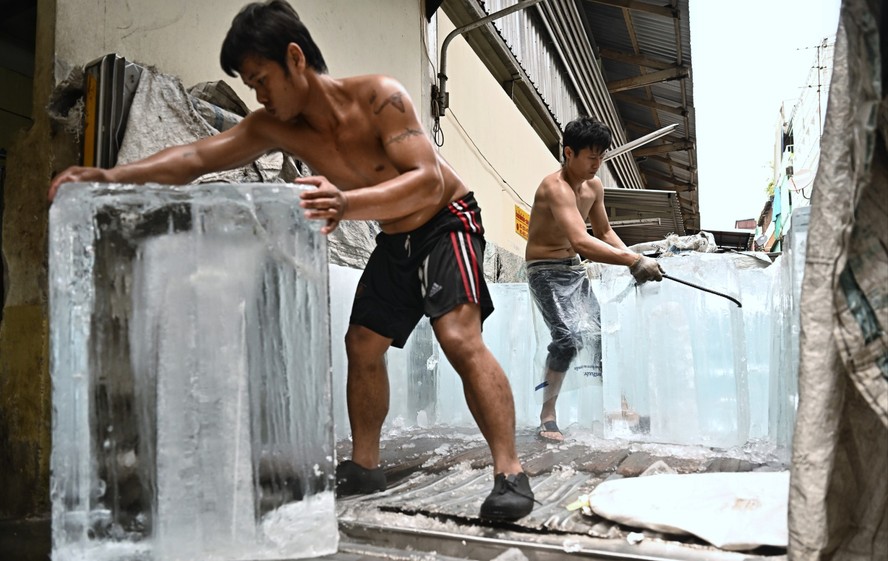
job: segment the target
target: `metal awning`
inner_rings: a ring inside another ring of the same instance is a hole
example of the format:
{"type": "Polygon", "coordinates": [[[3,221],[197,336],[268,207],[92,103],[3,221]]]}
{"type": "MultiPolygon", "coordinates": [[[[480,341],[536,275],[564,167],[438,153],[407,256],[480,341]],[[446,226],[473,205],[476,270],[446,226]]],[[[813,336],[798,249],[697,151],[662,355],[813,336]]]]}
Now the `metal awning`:
{"type": "MultiPolygon", "coordinates": [[[[688,9],[689,0],[547,0],[496,26],[487,24],[463,36],[495,77],[501,81],[515,103],[557,157],[560,128],[580,111],[600,117],[615,129],[615,145],[622,145],[674,124],[670,134],[613,159],[609,166],[622,188],[673,193],[671,199],[681,218],[681,227],[670,227],[670,232],[681,233],[700,230],[695,121],[691,75],[690,31],[688,9]],[[550,87],[556,73],[570,86],[562,89],[550,87]]],[[[505,1],[444,0],[441,7],[457,27],[466,24],[514,2],[505,1]]],[[[649,230],[648,234],[638,234],[647,241],[658,238],[664,227],[644,224],[632,228],[649,230]]],[[[619,232],[629,232],[628,226],[619,232]]]]}
{"type": "Polygon", "coordinates": [[[588,39],[599,58],[609,94],[620,115],[629,138],[636,138],[671,124],[678,125],[670,136],[632,151],[647,190],[667,190],[678,194],[685,229],[689,231],[700,229],[696,148],[695,116],[692,82],[690,33],[688,0],[574,0],[580,9],[588,39]]]}

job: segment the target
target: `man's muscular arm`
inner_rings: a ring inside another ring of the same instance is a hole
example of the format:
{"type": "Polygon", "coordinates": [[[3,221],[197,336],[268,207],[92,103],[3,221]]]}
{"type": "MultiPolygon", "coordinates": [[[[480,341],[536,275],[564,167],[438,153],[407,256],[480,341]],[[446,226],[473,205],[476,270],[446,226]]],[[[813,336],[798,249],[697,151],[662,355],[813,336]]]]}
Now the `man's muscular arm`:
{"type": "Polygon", "coordinates": [[[593,178],[593,187],[596,191],[596,197],[595,202],[590,210],[589,219],[596,236],[601,240],[611,246],[629,253],[632,257],[632,262],[628,263],[632,275],[639,284],[649,281],[662,281],[662,270],[655,259],[635,253],[629,250],[610,225],[605,209],[603,185],[598,178],[593,178]]]}
{"type": "Polygon", "coordinates": [[[590,210],[588,218],[595,236],[599,239],[615,248],[624,250],[628,249],[627,247],[610,225],[604,202],[604,189],[601,180],[597,178],[594,178],[590,181],[595,192],[595,201],[590,210]]]}
{"type": "Polygon", "coordinates": [[[70,182],[94,182],[143,184],[151,182],[174,185],[186,184],[207,173],[240,167],[248,164],[268,151],[274,148],[263,131],[272,124],[268,119],[272,118],[263,110],[250,114],[234,127],[220,134],[203,138],[192,143],[166,148],[141,160],[107,169],[75,166],[67,168],[52,180],[48,195],[51,202],[61,185],[70,182]]]}

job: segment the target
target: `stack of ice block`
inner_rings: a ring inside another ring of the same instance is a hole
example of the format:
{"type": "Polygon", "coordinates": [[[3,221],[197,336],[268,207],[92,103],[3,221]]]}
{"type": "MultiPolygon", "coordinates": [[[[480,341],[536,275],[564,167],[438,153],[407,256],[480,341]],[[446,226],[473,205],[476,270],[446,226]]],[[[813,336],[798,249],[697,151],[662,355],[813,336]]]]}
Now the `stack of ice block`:
{"type": "MultiPolygon", "coordinates": [[[[790,275],[797,279],[797,259],[787,262],[781,257],[773,263],[764,255],[687,253],[661,259],[662,266],[673,276],[734,297],[742,302],[742,308],[725,298],[668,280],[637,286],[625,267],[601,266],[591,267],[592,287],[600,303],[603,356],[603,379],[566,381],[557,404],[559,424],[577,434],[586,431],[599,436],[666,443],[701,445],[724,448],[765,440],[787,447],[795,412],[797,359],[797,314],[791,310],[798,297],[790,288],[790,275]]],[[[428,320],[423,319],[403,350],[391,349],[387,356],[393,401],[386,430],[417,426],[475,426],[465,401],[460,380],[440,350],[428,320]]],[[[497,310],[486,320],[482,337],[509,377],[515,399],[517,426],[523,428],[539,425],[540,392],[535,390],[540,382],[548,337],[524,283],[488,285],[497,310]]],[[[340,311],[333,309],[335,388],[344,403],[345,385],[344,335],[350,303],[360,271],[333,266],[331,270],[332,300],[342,302],[340,311]]],[[[337,411],[337,437],[349,435],[344,407],[337,411]]]]}
{"type": "Polygon", "coordinates": [[[666,279],[636,287],[625,268],[604,266],[600,286],[605,367],[604,402],[608,436],[640,436],[659,442],[727,447],[742,445],[752,439],[768,437],[770,380],[772,368],[770,353],[771,325],[786,321],[780,311],[769,308],[779,268],[759,265],[752,256],[696,253],[661,259],[661,265],[670,275],[739,299],[742,308],[728,299],[666,279]]]}
{"type": "Polygon", "coordinates": [[[771,410],[769,433],[775,442],[787,448],[791,445],[799,394],[798,375],[800,356],[800,310],[801,290],[805,267],[807,241],[811,207],[794,208],[788,232],[784,241],[784,253],[777,258],[775,265],[780,264],[775,282],[776,286],[770,308],[772,312],[772,338],[770,350],[771,378],[769,406],[771,410]]]}
{"type": "Polygon", "coordinates": [[[60,190],[50,213],[51,372],[53,387],[52,504],[53,560],[86,559],[242,560],[311,557],[336,552],[338,540],[333,488],[334,453],[326,243],[317,223],[305,220],[299,205],[300,186],[278,184],[220,184],[184,187],[72,184],[60,190]]]}
{"type": "MultiPolygon", "coordinates": [[[[385,428],[390,431],[405,427],[451,426],[458,427],[474,427],[475,423],[465,401],[461,380],[447,360],[435,339],[432,327],[427,318],[422,318],[403,349],[390,348],[386,356],[390,382],[391,404],[385,428]]],[[[542,379],[548,332],[538,333],[542,320],[532,303],[526,283],[493,283],[488,285],[496,310],[484,323],[482,337],[508,376],[515,400],[516,422],[519,427],[538,425],[542,391],[534,391],[542,379]]],[[[347,438],[349,431],[345,401],[346,367],[344,338],[354,293],[361,271],[334,265],[330,269],[331,295],[331,330],[333,338],[333,351],[336,433],[338,438],[347,438]]],[[[577,423],[581,426],[600,431],[602,417],[601,394],[601,378],[584,381],[572,390],[563,392],[559,400],[559,418],[566,425],[577,423]]]]}

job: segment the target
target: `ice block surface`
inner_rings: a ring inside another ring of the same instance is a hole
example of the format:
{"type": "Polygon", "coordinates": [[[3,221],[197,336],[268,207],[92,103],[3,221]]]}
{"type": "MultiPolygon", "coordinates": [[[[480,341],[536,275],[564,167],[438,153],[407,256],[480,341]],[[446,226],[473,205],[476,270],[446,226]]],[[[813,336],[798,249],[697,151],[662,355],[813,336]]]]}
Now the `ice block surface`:
{"type": "Polygon", "coordinates": [[[300,186],[281,184],[217,184],[181,187],[90,184],[69,184],[61,189],[50,211],[51,374],[53,386],[52,512],[54,560],[87,559],[242,560],[314,557],[335,552],[338,544],[333,488],[334,452],[327,257],[326,239],[299,207],[300,186]]]}
{"type": "MultiPolygon", "coordinates": [[[[670,275],[732,297],[743,303],[741,308],[730,300],[668,279],[637,286],[625,266],[597,265],[589,269],[592,290],[599,303],[603,375],[585,378],[573,371],[574,364],[587,364],[581,349],[557,400],[558,424],[576,438],[583,433],[615,439],[730,448],[761,440],[780,447],[788,446],[797,398],[797,358],[798,294],[791,289],[790,274],[798,275],[799,262],[779,258],[773,262],[763,254],[720,254],[692,252],[659,259],[670,275]]],[[[405,427],[424,426],[476,427],[466,404],[461,381],[439,347],[427,318],[423,318],[403,349],[390,349],[386,355],[392,393],[391,408],[384,428],[390,435],[405,427]]],[[[538,427],[541,404],[539,386],[550,335],[530,297],[527,283],[490,283],[489,288],[496,310],[484,323],[482,337],[507,374],[514,396],[517,428],[538,427]]],[[[331,266],[334,307],[332,321],[334,333],[344,334],[350,304],[360,271],[331,266]]],[[[343,335],[333,338],[334,386],[345,401],[345,364],[343,335]]],[[[344,408],[337,415],[337,437],[349,436],[344,408]]]]}

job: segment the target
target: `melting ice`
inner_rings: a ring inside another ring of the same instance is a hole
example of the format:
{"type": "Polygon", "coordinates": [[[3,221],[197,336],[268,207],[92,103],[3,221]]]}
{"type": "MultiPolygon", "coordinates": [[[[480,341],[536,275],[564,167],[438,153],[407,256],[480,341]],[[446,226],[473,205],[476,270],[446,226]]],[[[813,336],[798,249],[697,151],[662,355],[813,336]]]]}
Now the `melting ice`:
{"type": "Polygon", "coordinates": [[[333,448],[326,243],[316,224],[306,221],[299,206],[299,188],[291,185],[210,185],[181,188],[81,184],[63,188],[50,212],[51,342],[54,420],[52,465],[53,559],[202,559],[223,561],[312,557],[337,551],[338,537],[333,494],[333,448]]]}
{"type": "MultiPolygon", "coordinates": [[[[804,265],[804,252],[788,251],[773,262],[763,255],[688,253],[660,259],[663,268],[675,277],[729,295],[743,303],[741,308],[728,299],[668,280],[637,286],[625,267],[590,265],[589,275],[601,308],[603,377],[566,381],[557,404],[559,425],[570,428],[572,437],[588,436],[656,443],[706,446],[727,449],[762,441],[784,449],[789,446],[795,411],[797,363],[797,314],[798,292],[789,290],[790,277],[797,279],[804,265]]],[[[423,319],[403,349],[390,349],[386,356],[392,392],[391,409],[384,428],[390,433],[417,426],[475,427],[458,377],[440,350],[427,319],[423,319]]],[[[538,427],[541,399],[539,385],[549,336],[530,298],[526,283],[489,284],[496,310],[484,323],[483,338],[508,375],[515,399],[517,428],[538,427]]],[[[360,271],[331,265],[334,388],[337,403],[344,403],[345,381],[344,337],[350,304],[360,271]]],[[[337,438],[348,437],[348,423],[344,405],[335,411],[337,438]]]]}

